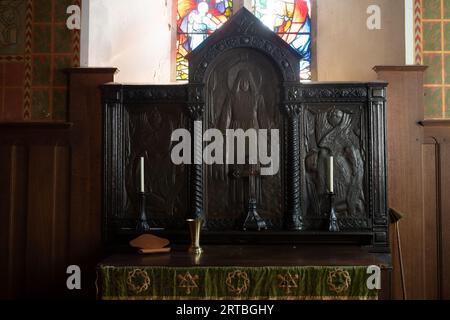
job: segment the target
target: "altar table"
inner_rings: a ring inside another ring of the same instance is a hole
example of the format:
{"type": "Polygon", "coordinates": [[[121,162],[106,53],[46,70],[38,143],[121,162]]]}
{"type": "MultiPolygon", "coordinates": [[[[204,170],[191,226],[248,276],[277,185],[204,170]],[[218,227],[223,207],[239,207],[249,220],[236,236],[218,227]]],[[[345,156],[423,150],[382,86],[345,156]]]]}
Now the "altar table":
{"type": "Polygon", "coordinates": [[[289,246],[285,245],[257,246],[237,246],[211,245],[203,247],[205,251],[199,256],[189,254],[186,247],[173,247],[171,253],[150,255],[126,254],[116,254],[99,263],[97,270],[97,282],[98,298],[106,300],[180,300],[211,299],[215,300],[254,299],[304,300],[309,299],[327,300],[332,299],[345,300],[389,298],[390,276],[390,255],[386,253],[370,253],[364,247],[354,246],[289,246]],[[381,290],[370,290],[366,284],[369,276],[366,269],[372,265],[379,266],[382,273],[381,290]]]}

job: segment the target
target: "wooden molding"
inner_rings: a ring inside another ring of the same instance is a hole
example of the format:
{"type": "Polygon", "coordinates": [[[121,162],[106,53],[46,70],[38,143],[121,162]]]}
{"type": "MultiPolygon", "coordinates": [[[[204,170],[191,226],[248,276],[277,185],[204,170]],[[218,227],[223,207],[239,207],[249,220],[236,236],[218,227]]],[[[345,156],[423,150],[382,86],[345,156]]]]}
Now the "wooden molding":
{"type": "Polygon", "coordinates": [[[424,120],[419,122],[419,124],[425,127],[450,127],[450,119],[430,119],[428,120],[424,120]]]}
{"type": "Polygon", "coordinates": [[[39,122],[29,121],[21,121],[19,122],[0,122],[0,128],[30,128],[37,129],[35,128],[50,129],[60,129],[69,128],[73,126],[73,123],[69,122],[57,121],[39,122]]]}
{"type": "Polygon", "coordinates": [[[65,67],[64,72],[71,74],[69,73],[81,73],[90,74],[88,73],[96,74],[100,74],[104,73],[111,74],[115,74],[119,72],[120,71],[118,68],[114,67],[74,67],[70,68],[66,68],[65,67]]]}
{"type": "Polygon", "coordinates": [[[408,71],[413,71],[415,72],[420,71],[424,72],[428,67],[429,66],[419,65],[394,65],[390,66],[377,66],[373,67],[374,72],[385,71],[403,71],[401,72],[408,71]]]}

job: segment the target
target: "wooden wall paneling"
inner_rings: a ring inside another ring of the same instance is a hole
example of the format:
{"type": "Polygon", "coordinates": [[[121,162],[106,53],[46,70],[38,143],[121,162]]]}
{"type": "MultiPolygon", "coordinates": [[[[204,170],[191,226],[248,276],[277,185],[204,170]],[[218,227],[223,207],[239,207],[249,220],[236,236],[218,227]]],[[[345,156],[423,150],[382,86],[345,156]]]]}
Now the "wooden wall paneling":
{"type": "Polygon", "coordinates": [[[65,273],[64,266],[67,260],[66,254],[68,241],[68,205],[69,179],[68,175],[69,161],[68,146],[49,145],[51,146],[30,146],[29,153],[27,227],[26,273],[27,295],[31,298],[56,295],[64,290],[65,284],[65,273]]]}
{"type": "Polygon", "coordinates": [[[18,296],[21,288],[25,287],[25,259],[26,237],[26,213],[27,205],[23,198],[26,197],[27,153],[26,147],[12,144],[13,145],[0,145],[0,288],[0,299],[4,299],[12,297],[18,296]]]}
{"type": "MultiPolygon", "coordinates": [[[[422,166],[422,157],[423,129],[418,123],[423,117],[423,73],[426,67],[420,66],[380,66],[373,69],[377,72],[379,80],[389,81],[387,100],[387,134],[388,156],[388,206],[403,213],[404,217],[399,221],[400,233],[403,256],[407,295],[408,299],[426,299],[425,287],[426,283],[426,250],[425,239],[429,231],[424,229],[425,221],[423,209],[422,166]]],[[[393,271],[392,278],[392,293],[394,299],[402,299],[399,259],[396,238],[391,227],[393,271]]]]}
{"type": "Polygon", "coordinates": [[[9,279],[11,279],[9,271],[12,263],[10,256],[13,248],[9,238],[11,238],[13,221],[11,221],[14,217],[11,212],[13,206],[10,200],[11,189],[13,189],[12,181],[14,176],[12,162],[11,160],[13,152],[11,146],[0,146],[0,163],[2,164],[0,167],[0,283],[2,284],[0,287],[0,298],[3,299],[7,298],[11,293],[11,287],[9,279]]]}
{"type": "Polygon", "coordinates": [[[68,137],[67,132],[71,129],[69,124],[35,123],[0,123],[0,188],[1,194],[0,213],[2,236],[1,240],[3,259],[0,260],[0,266],[4,273],[6,290],[1,292],[4,298],[30,297],[48,297],[57,295],[56,283],[61,283],[62,276],[59,265],[65,263],[67,239],[67,223],[68,209],[67,202],[69,194],[68,173],[69,168],[68,137]]]}
{"type": "Polygon", "coordinates": [[[71,122],[26,122],[12,123],[0,122],[0,298],[29,298],[70,297],[95,298],[95,264],[100,260],[101,240],[101,187],[102,114],[99,87],[103,83],[112,81],[115,69],[105,69],[80,68],[69,70],[69,84],[70,88],[69,117],[71,122]],[[82,273],[82,290],[69,291],[66,287],[66,267],[71,264],[80,265],[82,273]]]}
{"type": "Polygon", "coordinates": [[[52,184],[54,181],[53,170],[52,148],[43,146],[31,146],[29,150],[28,175],[28,196],[23,200],[28,202],[27,215],[27,226],[26,231],[27,237],[26,248],[26,280],[27,294],[31,297],[40,295],[44,296],[50,293],[50,287],[53,282],[49,281],[52,276],[52,266],[54,234],[53,203],[53,188],[52,184]]]}
{"type": "Polygon", "coordinates": [[[71,172],[71,151],[69,146],[56,145],[53,150],[54,164],[54,180],[53,184],[54,188],[53,192],[54,196],[53,210],[54,232],[54,238],[56,242],[53,246],[54,265],[53,263],[55,280],[57,280],[55,291],[59,293],[67,290],[66,283],[67,276],[66,271],[68,257],[69,233],[70,235],[69,215],[70,213],[69,208],[71,172]]]}

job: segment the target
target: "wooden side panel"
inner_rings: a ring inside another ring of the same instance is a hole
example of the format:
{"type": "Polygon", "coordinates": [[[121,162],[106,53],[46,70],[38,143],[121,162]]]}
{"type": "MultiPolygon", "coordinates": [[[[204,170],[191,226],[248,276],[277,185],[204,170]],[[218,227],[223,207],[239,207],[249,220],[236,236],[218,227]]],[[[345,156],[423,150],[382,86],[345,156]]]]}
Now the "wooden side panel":
{"type": "MultiPolygon", "coordinates": [[[[424,186],[425,190],[424,196],[425,202],[424,204],[428,221],[426,227],[429,231],[432,219],[436,220],[435,237],[426,238],[427,243],[436,242],[436,250],[429,254],[435,254],[435,260],[427,263],[434,267],[428,269],[430,273],[435,269],[435,273],[428,276],[435,278],[429,281],[437,280],[437,297],[441,299],[450,299],[450,276],[447,271],[450,270],[450,198],[447,193],[450,188],[450,154],[450,121],[440,120],[442,121],[424,121],[426,142],[423,149],[428,151],[427,158],[424,158],[424,170],[426,170],[426,178],[424,186]]],[[[430,256],[429,259],[434,258],[430,256]]]]}
{"type": "MultiPolygon", "coordinates": [[[[429,230],[424,228],[425,223],[423,210],[422,167],[422,161],[421,157],[422,151],[423,129],[418,123],[423,117],[423,96],[422,91],[423,71],[416,68],[407,68],[391,69],[377,66],[378,78],[389,82],[387,100],[387,133],[388,155],[388,205],[405,215],[399,223],[407,295],[407,299],[425,299],[425,283],[426,257],[425,237],[429,230]]],[[[393,299],[402,299],[402,294],[399,259],[399,254],[397,247],[396,233],[391,230],[393,267],[392,278],[393,287],[392,292],[393,299]]]]}
{"type": "Polygon", "coordinates": [[[82,290],[75,290],[69,293],[71,297],[95,297],[95,267],[100,258],[102,249],[101,234],[102,202],[102,108],[100,94],[100,85],[112,81],[116,68],[76,68],[70,70],[69,105],[69,119],[74,124],[71,133],[71,181],[70,214],[69,223],[70,227],[69,252],[69,259],[68,263],[80,266],[83,274],[82,279],[82,290]]]}
{"type": "Polygon", "coordinates": [[[440,145],[440,151],[439,155],[440,169],[439,180],[440,188],[439,192],[440,210],[439,214],[440,222],[440,239],[441,250],[440,254],[441,258],[441,276],[442,274],[441,283],[441,297],[444,299],[450,299],[450,275],[447,270],[450,270],[450,198],[448,194],[450,187],[450,126],[448,126],[445,131],[445,138],[442,138],[442,142],[440,145]]]}
{"type": "MultiPolygon", "coordinates": [[[[375,67],[379,78],[390,82],[388,102],[389,186],[389,205],[403,212],[406,216],[399,222],[406,278],[407,297],[415,299],[450,299],[450,276],[446,270],[450,270],[450,198],[447,194],[450,186],[450,120],[432,120],[422,121],[423,131],[417,124],[423,117],[423,66],[375,67]]],[[[399,263],[399,256],[395,234],[391,230],[393,257],[393,298],[402,298],[399,263]]]]}

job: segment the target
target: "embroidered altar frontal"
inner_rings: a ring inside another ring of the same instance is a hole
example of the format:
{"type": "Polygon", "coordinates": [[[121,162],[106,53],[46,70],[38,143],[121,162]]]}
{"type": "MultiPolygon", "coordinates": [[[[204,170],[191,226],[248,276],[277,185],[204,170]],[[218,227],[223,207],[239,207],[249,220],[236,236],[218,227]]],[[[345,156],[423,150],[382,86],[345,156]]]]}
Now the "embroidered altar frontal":
{"type": "Polygon", "coordinates": [[[307,299],[330,300],[337,300],[378,299],[378,290],[368,290],[367,283],[367,266],[335,266],[269,267],[177,267],[121,266],[99,265],[98,270],[98,295],[100,299],[111,300],[183,300],[196,299],[229,300],[240,299],[303,300],[307,299]]]}

